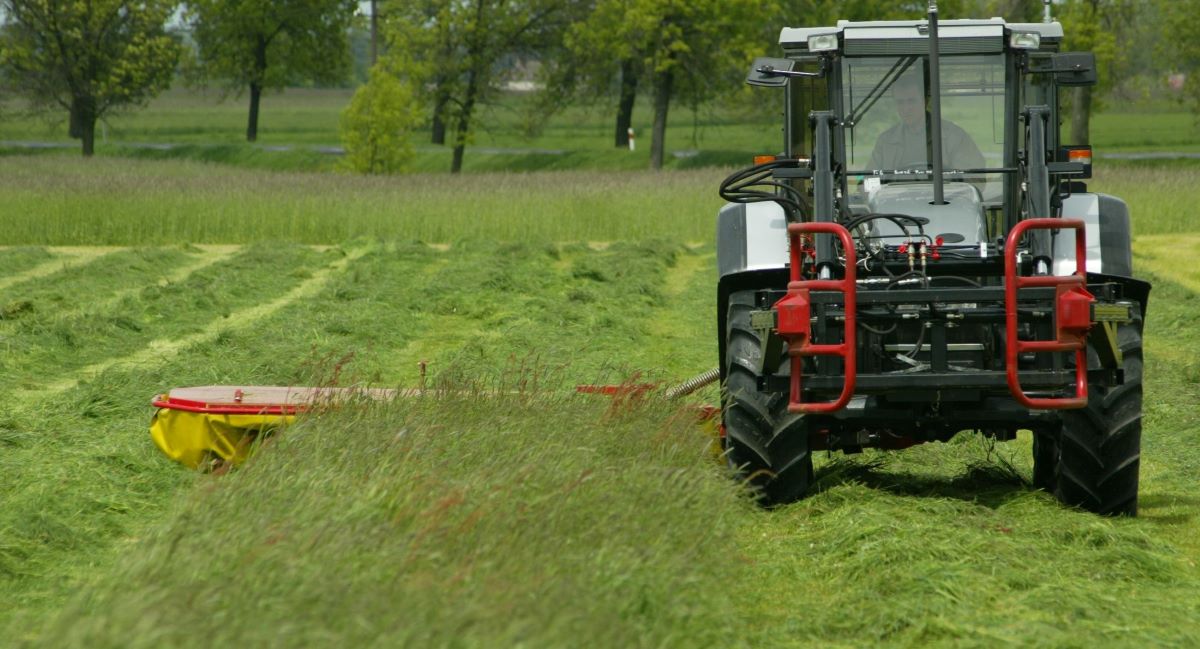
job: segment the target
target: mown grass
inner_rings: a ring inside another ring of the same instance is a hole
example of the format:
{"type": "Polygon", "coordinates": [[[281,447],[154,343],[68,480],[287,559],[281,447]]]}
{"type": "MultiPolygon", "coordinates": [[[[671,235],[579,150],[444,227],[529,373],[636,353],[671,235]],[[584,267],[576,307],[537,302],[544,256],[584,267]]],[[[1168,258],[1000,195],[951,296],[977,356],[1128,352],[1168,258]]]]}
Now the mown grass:
{"type": "MultiPolygon", "coordinates": [[[[127,392],[139,381],[213,378],[226,373],[297,378],[318,360],[378,333],[380,345],[415,352],[450,329],[468,332],[466,344],[432,353],[443,390],[425,399],[324,413],[280,435],[248,466],[225,477],[195,476],[154,458],[142,429],[115,433],[142,471],[174,495],[142,504],[140,526],[105,532],[105,542],[58,550],[54,558],[89,556],[97,565],[60,578],[58,593],[10,615],[10,627],[38,646],[198,646],[220,642],[393,646],[573,645],[583,636],[596,646],[1027,645],[1190,645],[1200,641],[1195,594],[1200,587],[1199,503],[1190,492],[1199,463],[1200,421],[1193,406],[1200,389],[1191,349],[1200,335],[1182,324],[1195,318],[1197,294],[1158,275],[1173,259],[1152,240],[1136,261],[1157,284],[1147,325],[1148,379],[1141,518],[1114,520],[1068,510],[1030,487],[1029,437],[994,445],[970,436],[900,452],[819,459],[817,493],[803,502],[768,512],[753,508],[706,451],[707,440],[690,419],[654,402],[624,408],[551,390],[603,365],[611,349],[653,347],[655,327],[576,323],[569,301],[551,299],[575,280],[607,277],[612,294],[597,294],[597,312],[653,321],[712,309],[707,290],[666,290],[638,307],[642,287],[619,274],[644,257],[645,284],[677,288],[708,283],[686,274],[685,251],[652,243],[604,249],[473,243],[442,252],[423,246],[376,247],[331,282],[315,300],[286,308],[269,322],[196,345],[164,368],[106,377],[127,392]],[[497,255],[511,258],[494,283],[473,289],[459,283],[464,265],[497,255]],[[406,299],[450,291],[435,308],[414,308],[406,299]],[[545,325],[556,304],[567,311],[555,327],[545,325]],[[379,281],[408,268],[410,282],[379,281]],[[536,365],[529,353],[541,352],[551,360],[536,365]],[[549,279],[525,277],[541,266],[549,279]],[[316,340],[307,353],[287,354],[316,340]]],[[[673,374],[711,357],[713,340],[700,338],[658,355],[673,374]]],[[[59,494],[62,512],[39,530],[53,539],[82,497],[74,486],[59,494]]],[[[91,383],[64,397],[64,405],[98,397],[104,388],[91,383]]],[[[146,410],[109,399],[111,411],[133,422],[146,410]]],[[[80,456],[95,454],[82,431],[71,437],[80,456]]],[[[8,588],[44,586],[45,575],[31,574],[8,588]]],[[[377,372],[355,359],[341,369],[346,373],[377,372]]],[[[130,518],[101,509],[94,524],[130,518]]]]}
{"type": "MultiPolygon", "coordinates": [[[[139,534],[190,481],[186,473],[160,458],[146,439],[147,401],[157,391],[180,385],[235,383],[303,383],[327,377],[336,367],[342,381],[411,386],[418,384],[416,360],[429,359],[433,372],[460,375],[483,368],[558,368],[556,387],[569,387],[570,381],[619,377],[613,345],[589,349],[584,344],[651,286],[670,283],[670,259],[684,250],[677,244],[633,245],[602,250],[477,242],[444,252],[419,244],[354,243],[366,254],[327,282],[311,299],[298,299],[263,319],[250,319],[251,303],[276,296],[338,256],[336,250],[323,252],[285,247],[249,249],[219,267],[198,269],[191,278],[162,286],[153,274],[117,282],[99,268],[118,259],[174,259],[179,250],[120,253],[96,259],[94,272],[69,268],[56,279],[82,297],[65,318],[56,316],[54,276],[31,281],[26,292],[34,306],[1,331],[7,365],[25,367],[42,358],[40,375],[4,371],[5,379],[21,381],[22,392],[5,391],[0,399],[2,462],[0,521],[0,637],[18,638],[58,606],[80,580],[97,573],[123,551],[112,543],[139,534]],[[136,334],[123,332],[110,343],[89,336],[116,314],[137,319],[144,329],[136,334]],[[593,276],[598,303],[563,301],[575,281],[576,267],[593,276]],[[183,336],[192,342],[126,363],[131,341],[144,350],[183,336]],[[64,335],[30,342],[26,331],[41,330],[49,322],[64,335]],[[568,333],[524,349],[548,324],[568,333]],[[646,276],[638,281],[617,281],[638,264],[646,276]],[[542,279],[534,270],[548,264],[557,270],[542,279]],[[79,374],[83,364],[103,367],[94,374],[79,374]],[[87,339],[94,344],[68,346],[67,338],[87,339]]],[[[709,350],[695,346],[656,367],[660,374],[681,375],[704,367],[709,350]]],[[[17,296],[26,290],[15,285],[8,290],[17,296]]]]}

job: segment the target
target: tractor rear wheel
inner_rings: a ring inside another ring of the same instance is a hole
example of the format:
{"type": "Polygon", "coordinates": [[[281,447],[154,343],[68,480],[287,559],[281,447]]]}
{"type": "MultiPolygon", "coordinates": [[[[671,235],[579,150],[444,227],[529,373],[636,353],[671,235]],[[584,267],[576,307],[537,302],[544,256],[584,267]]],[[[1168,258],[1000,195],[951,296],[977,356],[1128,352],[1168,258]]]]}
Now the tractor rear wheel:
{"type": "Polygon", "coordinates": [[[1057,498],[1064,503],[1104,515],[1136,515],[1139,473],[1142,408],[1142,318],[1135,307],[1134,321],[1118,326],[1118,342],[1123,358],[1124,381],[1117,385],[1089,384],[1089,404],[1083,409],[1064,412],[1061,438],[1059,443],[1054,492],[1057,498]]]}
{"type": "Polygon", "coordinates": [[[1056,486],[1056,475],[1059,459],[1059,443],[1057,433],[1048,431],[1036,431],[1033,436],[1033,486],[1038,489],[1053,493],[1056,486]]]}
{"type": "MultiPolygon", "coordinates": [[[[751,327],[750,313],[757,309],[754,290],[734,292],[729,298],[726,323],[726,372],[723,416],[726,459],[738,477],[756,489],[761,504],[768,506],[792,502],[804,496],[814,478],[804,417],[787,413],[788,395],[759,391],[759,384],[762,349],[760,333],[751,327]]],[[[767,359],[768,367],[772,367],[778,375],[789,375],[789,359],[785,351],[777,358],[767,359]]]]}

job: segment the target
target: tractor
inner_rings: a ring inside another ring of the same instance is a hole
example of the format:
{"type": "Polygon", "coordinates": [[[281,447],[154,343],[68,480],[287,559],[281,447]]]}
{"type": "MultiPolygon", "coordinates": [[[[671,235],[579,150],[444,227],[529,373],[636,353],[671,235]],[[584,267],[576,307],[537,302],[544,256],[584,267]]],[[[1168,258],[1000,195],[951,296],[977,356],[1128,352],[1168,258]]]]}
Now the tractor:
{"type": "Polygon", "coordinates": [[[1096,84],[1095,56],[1085,52],[1059,52],[1064,30],[1058,22],[1016,23],[1000,19],[939,21],[935,2],[921,20],[840,22],[831,27],[783,28],[779,37],[784,56],[756,59],[746,82],[782,93],[782,154],[756,158],[754,166],[731,174],[719,188],[726,203],[717,218],[718,318],[724,454],[733,470],[768,507],[802,499],[814,481],[813,452],[822,450],[858,453],[865,448],[900,449],[973,431],[1005,442],[1032,431],[1033,484],[1070,506],[1105,515],[1136,515],[1142,411],[1142,329],[1151,285],[1133,276],[1129,211],[1122,199],[1090,191],[1092,148],[1061,143],[1059,107],[1071,88],[1096,84]]]}

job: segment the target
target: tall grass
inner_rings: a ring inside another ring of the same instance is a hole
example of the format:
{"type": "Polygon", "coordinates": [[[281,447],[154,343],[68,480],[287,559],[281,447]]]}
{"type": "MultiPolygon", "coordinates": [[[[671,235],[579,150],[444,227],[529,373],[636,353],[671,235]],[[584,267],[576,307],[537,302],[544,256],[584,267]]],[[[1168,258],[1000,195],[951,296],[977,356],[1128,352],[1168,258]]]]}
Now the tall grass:
{"type": "MultiPolygon", "coordinates": [[[[457,177],[440,174],[419,174],[388,178],[369,178],[335,174],[271,173],[176,161],[82,160],[57,156],[0,158],[0,209],[6,214],[0,245],[158,245],[176,243],[237,243],[277,240],[319,245],[363,236],[444,243],[466,238],[535,241],[602,241],[662,238],[690,242],[712,242],[715,232],[715,215],[722,203],[716,190],[727,169],[716,168],[666,173],[595,171],[473,174],[457,177]]],[[[1186,189],[1200,178],[1200,166],[1121,163],[1099,165],[1090,188],[1125,198],[1133,212],[1136,233],[1148,234],[1197,231],[1186,189]]]]}
{"type": "Polygon", "coordinates": [[[88,161],[56,157],[0,158],[0,209],[6,214],[0,245],[231,243],[279,240],[317,244],[363,236],[445,242],[463,238],[546,241],[639,239],[665,237],[686,241],[711,240],[715,213],[721,203],[716,191],[722,172],[709,170],[676,173],[588,172],[471,175],[467,176],[427,175],[375,178],[327,174],[267,173],[186,163],[137,162],[100,159],[88,161]]]}
{"type": "Polygon", "coordinates": [[[675,417],[643,408],[616,410],[585,398],[465,398],[445,396],[311,420],[291,430],[246,469],[197,489],[98,586],[63,612],[73,623],[53,626],[41,640],[49,646],[136,647],[237,645],[440,646],[595,646],[654,647],[685,642],[703,646],[729,645],[737,635],[715,611],[728,609],[727,589],[736,574],[724,551],[733,543],[733,517],[713,517],[714,510],[735,513],[748,507],[730,483],[714,479],[705,440],[693,430],[690,416],[675,417]]]}

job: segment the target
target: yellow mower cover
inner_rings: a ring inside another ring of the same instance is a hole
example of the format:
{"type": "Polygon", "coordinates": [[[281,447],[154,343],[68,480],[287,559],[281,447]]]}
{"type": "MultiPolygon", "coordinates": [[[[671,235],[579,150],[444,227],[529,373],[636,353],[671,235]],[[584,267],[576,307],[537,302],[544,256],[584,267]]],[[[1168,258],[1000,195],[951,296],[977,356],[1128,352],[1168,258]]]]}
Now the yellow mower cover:
{"type": "Polygon", "coordinates": [[[172,459],[191,468],[198,468],[215,457],[232,464],[238,464],[247,459],[252,441],[262,433],[291,423],[295,417],[291,415],[256,414],[218,414],[161,408],[155,415],[150,428],[151,437],[162,452],[172,459]]]}

